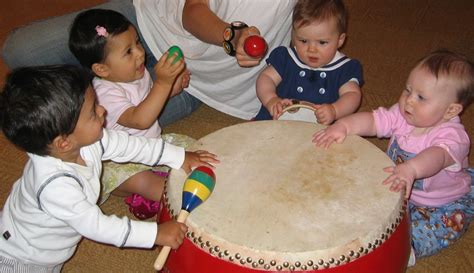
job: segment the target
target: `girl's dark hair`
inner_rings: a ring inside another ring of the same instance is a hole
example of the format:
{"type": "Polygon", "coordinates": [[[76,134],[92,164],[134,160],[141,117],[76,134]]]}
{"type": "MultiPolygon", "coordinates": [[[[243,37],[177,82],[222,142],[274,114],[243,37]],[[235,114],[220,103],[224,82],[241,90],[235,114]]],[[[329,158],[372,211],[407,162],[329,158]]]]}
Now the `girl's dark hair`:
{"type": "Polygon", "coordinates": [[[305,26],[310,24],[315,21],[324,21],[332,18],[336,19],[338,30],[340,34],[347,32],[347,26],[348,16],[347,11],[344,4],[342,0],[299,0],[296,4],[293,11],[293,28],[305,26]]]}
{"type": "Polygon", "coordinates": [[[108,37],[123,33],[129,29],[133,24],[124,16],[122,14],[112,10],[98,9],[91,9],[79,13],[72,24],[70,29],[69,42],[69,48],[83,66],[90,69],[94,63],[100,63],[104,61],[107,53],[106,50],[106,45],[108,37]]]}
{"type": "Polygon", "coordinates": [[[52,66],[25,67],[13,70],[7,77],[6,83],[0,98],[0,125],[6,137],[13,143],[27,152],[43,156],[49,154],[48,146],[57,136],[68,135],[73,132],[77,123],[87,88],[91,85],[92,74],[80,67],[69,65],[52,66]]]}

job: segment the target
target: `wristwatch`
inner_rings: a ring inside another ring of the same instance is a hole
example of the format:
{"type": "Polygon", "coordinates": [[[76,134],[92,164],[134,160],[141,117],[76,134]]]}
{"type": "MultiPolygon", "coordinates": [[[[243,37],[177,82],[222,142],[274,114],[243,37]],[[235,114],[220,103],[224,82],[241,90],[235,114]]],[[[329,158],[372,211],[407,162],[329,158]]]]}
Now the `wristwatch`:
{"type": "Polygon", "coordinates": [[[226,27],[223,33],[223,40],[224,38],[223,45],[224,50],[228,55],[233,56],[235,56],[236,52],[234,47],[231,42],[235,36],[235,30],[238,30],[249,27],[246,23],[239,21],[234,21],[232,22],[231,22],[230,26],[226,27]]]}

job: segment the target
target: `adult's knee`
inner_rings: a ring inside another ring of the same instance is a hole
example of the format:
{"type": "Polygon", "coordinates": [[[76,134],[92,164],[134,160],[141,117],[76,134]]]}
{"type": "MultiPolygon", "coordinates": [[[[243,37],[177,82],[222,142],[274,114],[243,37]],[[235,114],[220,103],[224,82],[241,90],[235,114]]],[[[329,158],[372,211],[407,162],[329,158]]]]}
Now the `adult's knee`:
{"type": "Polygon", "coordinates": [[[2,57],[5,63],[8,67],[12,69],[21,66],[32,65],[26,56],[31,49],[31,43],[26,40],[21,35],[17,35],[15,31],[9,35],[4,43],[2,50],[2,57]]]}
{"type": "Polygon", "coordinates": [[[2,49],[2,56],[8,67],[12,69],[23,66],[62,64],[79,64],[68,48],[68,25],[63,23],[58,23],[63,19],[60,17],[37,22],[19,28],[10,33],[5,42],[2,49]]]}
{"type": "MultiPolygon", "coordinates": [[[[2,53],[3,58],[8,67],[12,69],[21,66],[41,65],[64,64],[74,64],[79,65],[79,62],[69,50],[68,45],[69,27],[77,15],[81,11],[78,11],[56,17],[48,18],[44,20],[32,22],[31,24],[21,27],[10,33],[3,46],[2,53]]],[[[117,0],[104,3],[94,8],[112,9],[120,12],[127,16],[132,22],[136,23],[135,11],[131,0],[117,0]]]]}

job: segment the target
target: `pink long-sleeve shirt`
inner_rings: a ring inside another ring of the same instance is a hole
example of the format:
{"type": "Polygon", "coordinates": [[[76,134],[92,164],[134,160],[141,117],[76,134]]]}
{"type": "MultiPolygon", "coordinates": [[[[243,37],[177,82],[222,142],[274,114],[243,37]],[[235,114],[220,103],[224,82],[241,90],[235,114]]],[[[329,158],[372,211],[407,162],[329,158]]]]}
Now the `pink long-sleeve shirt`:
{"type": "Polygon", "coordinates": [[[409,125],[400,113],[399,105],[395,104],[389,109],[381,107],[373,112],[376,126],[377,137],[382,138],[386,138],[390,137],[390,146],[395,139],[401,148],[407,152],[417,154],[429,147],[437,146],[446,150],[451,156],[456,163],[443,169],[435,175],[424,179],[423,186],[423,190],[413,189],[411,194],[410,201],[416,205],[421,206],[425,206],[438,207],[456,200],[470,191],[471,177],[465,170],[468,166],[468,156],[470,145],[469,137],[460,121],[458,116],[431,129],[426,134],[418,135],[413,135],[412,133],[414,126],[409,125]]]}

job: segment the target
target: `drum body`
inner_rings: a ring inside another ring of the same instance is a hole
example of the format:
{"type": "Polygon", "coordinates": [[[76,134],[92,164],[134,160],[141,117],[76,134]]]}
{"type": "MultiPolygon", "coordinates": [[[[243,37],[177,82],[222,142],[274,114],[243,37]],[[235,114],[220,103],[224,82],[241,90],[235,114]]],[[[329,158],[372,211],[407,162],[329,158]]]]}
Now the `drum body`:
{"type": "MultiPolygon", "coordinates": [[[[216,184],[212,196],[189,215],[187,222],[189,229],[186,240],[177,251],[172,251],[163,272],[181,273],[284,272],[405,272],[409,252],[409,229],[405,214],[406,205],[401,194],[392,192],[381,183],[387,175],[382,169],[394,164],[385,154],[369,142],[359,137],[348,137],[343,144],[334,144],[327,150],[315,147],[311,142],[312,134],[324,126],[312,123],[293,121],[260,121],[239,124],[219,130],[197,141],[189,150],[204,149],[217,154],[221,163],[215,166],[216,184]]],[[[163,220],[175,217],[180,212],[182,187],[187,175],[181,170],[172,170],[166,186],[163,220]]]]}

